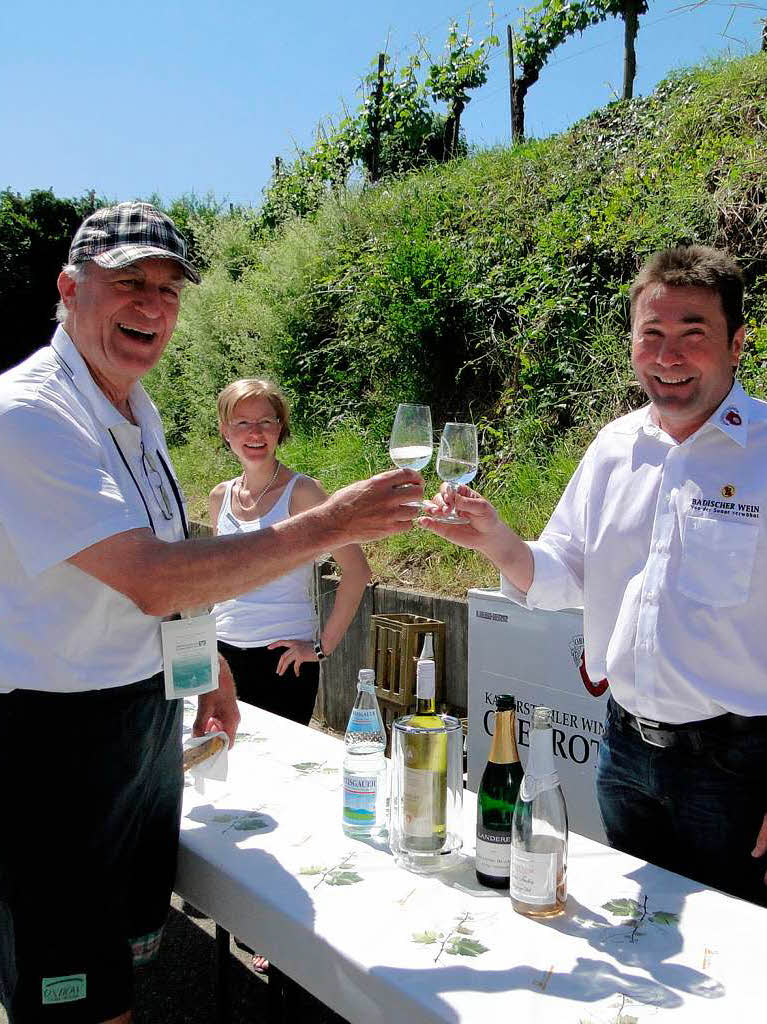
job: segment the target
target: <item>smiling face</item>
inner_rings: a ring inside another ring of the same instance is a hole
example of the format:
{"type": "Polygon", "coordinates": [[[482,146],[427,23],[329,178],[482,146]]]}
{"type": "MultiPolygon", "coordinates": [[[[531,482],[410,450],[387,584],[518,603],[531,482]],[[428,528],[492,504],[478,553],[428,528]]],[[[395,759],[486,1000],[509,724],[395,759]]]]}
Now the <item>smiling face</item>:
{"type": "Polygon", "coordinates": [[[656,286],[649,285],[638,297],[634,311],[632,330],[632,364],[641,385],[650,399],[657,422],[665,431],[680,442],[697,430],[717,408],[732,387],[734,369],[738,364],[744,340],[744,327],[739,328],[729,343],[727,325],[719,295],[707,288],[656,286]]]}
{"type": "Polygon", "coordinates": [[[88,365],[97,384],[117,406],[123,401],[133,383],[145,374],[157,363],[175,327],[179,309],[180,295],[185,280],[182,268],[171,259],[146,258],[119,270],[107,270],[92,262],[85,264],[85,274],[75,281],[62,271],[57,282],[67,313],[64,327],[88,365]]]}
{"type": "Polygon", "coordinates": [[[274,407],[266,396],[252,396],[238,401],[234,407],[230,421],[221,426],[221,432],[230,445],[232,451],[246,470],[264,464],[272,466],[281,431],[281,425],[274,407]]]}

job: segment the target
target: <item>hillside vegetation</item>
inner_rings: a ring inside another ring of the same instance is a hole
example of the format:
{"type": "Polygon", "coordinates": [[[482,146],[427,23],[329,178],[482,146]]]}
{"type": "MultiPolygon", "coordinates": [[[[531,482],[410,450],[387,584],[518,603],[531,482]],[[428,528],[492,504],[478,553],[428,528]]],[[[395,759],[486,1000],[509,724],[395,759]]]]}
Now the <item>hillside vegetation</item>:
{"type": "MultiPolygon", "coordinates": [[[[482,468],[476,485],[502,506],[504,516],[527,536],[538,532],[595,427],[643,400],[628,363],[626,295],[630,281],[645,257],[662,246],[693,241],[724,247],[739,258],[747,276],[749,337],[741,375],[752,394],[766,393],[767,301],[767,54],[676,73],[648,97],[612,104],[553,138],[480,154],[355,193],[332,194],[313,218],[293,221],[267,240],[255,230],[255,218],[241,211],[200,224],[195,237],[207,269],[201,288],[188,290],[176,335],[150,382],[188,489],[199,496],[234,468],[215,438],[215,394],[234,377],[265,373],[280,381],[291,397],[299,429],[284,461],[319,476],[328,488],[388,465],[386,441],[397,402],[417,400],[431,404],[437,431],[447,419],[473,419],[481,429],[482,468]]],[[[417,533],[375,547],[376,574],[435,589],[462,592],[467,585],[494,583],[495,577],[478,559],[417,533]]]]}

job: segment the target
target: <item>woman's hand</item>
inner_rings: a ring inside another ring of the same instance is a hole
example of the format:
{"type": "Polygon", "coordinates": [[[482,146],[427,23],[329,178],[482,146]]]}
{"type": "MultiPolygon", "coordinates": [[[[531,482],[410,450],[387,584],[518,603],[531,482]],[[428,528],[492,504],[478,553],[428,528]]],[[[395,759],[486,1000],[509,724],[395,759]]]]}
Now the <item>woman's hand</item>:
{"type": "Polygon", "coordinates": [[[277,674],[281,676],[293,665],[295,675],[299,676],[300,666],[305,662],[317,662],[318,659],[311,641],[303,640],[289,640],[285,641],[277,641],[267,646],[269,650],[280,648],[286,648],[280,659],[277,666],[277,674]]]}

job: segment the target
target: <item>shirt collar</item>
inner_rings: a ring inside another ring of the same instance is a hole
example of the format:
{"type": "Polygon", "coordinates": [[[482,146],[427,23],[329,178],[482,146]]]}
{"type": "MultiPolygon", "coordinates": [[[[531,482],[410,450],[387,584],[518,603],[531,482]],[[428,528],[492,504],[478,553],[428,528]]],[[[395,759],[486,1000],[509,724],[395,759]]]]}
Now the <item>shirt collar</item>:
{"type": "MultiPolygon", "coordinates": [[[[95,382],[84,359],[71,338],[60,324],[56,330],[51,342],[51,346],[60,364],[80,393],[86,400],[94,413],[105,428],[124,427],[136,429],[107,398],[95,382]]],[[[141,384],[137,383],[132,386],[129,395],[132,411],[140,424],[146,416],[147,406],[152,404],[141,384]]]]}
{"type": "MultiPolygon", "coordinates": [[[[749,415],[749,399],[741,384],[736,378],[731,389],[720,405],[692,437],[696,436],[701,431],[710,427],[715,427],[742,447],[746,446],[748,433],[749,415]]],[[[640,411],[641,415],[635,424],[637,429],[642,429],[645,433],[655,437],[665,432],[652,419],[652,405],[648,404],[640,411]]]]}
{"type": "Polygon", "coordinates": [[[748,434],[749,418],[749,400],[739,380],[736,378],[730,391],[708,422],[725,434],[742,447],[746,446],[748,434]]]}

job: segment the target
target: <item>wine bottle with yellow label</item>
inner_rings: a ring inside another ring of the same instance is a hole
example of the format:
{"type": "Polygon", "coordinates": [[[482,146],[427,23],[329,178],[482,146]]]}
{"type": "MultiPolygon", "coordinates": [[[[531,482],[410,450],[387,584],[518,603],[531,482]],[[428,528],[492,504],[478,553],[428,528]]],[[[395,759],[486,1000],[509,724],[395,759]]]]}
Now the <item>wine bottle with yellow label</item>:
{"type": "Polygon", "coordinates": [[[499,889],[509,889],[512,821],[523,773],[517,749],[515,734],[516,728],[514,699],[510,694],[497,695],[493,737],[487,764],[483,773],[477,796],[476,844],[475,866],[477,878],[482,885],[499,889]]]}

